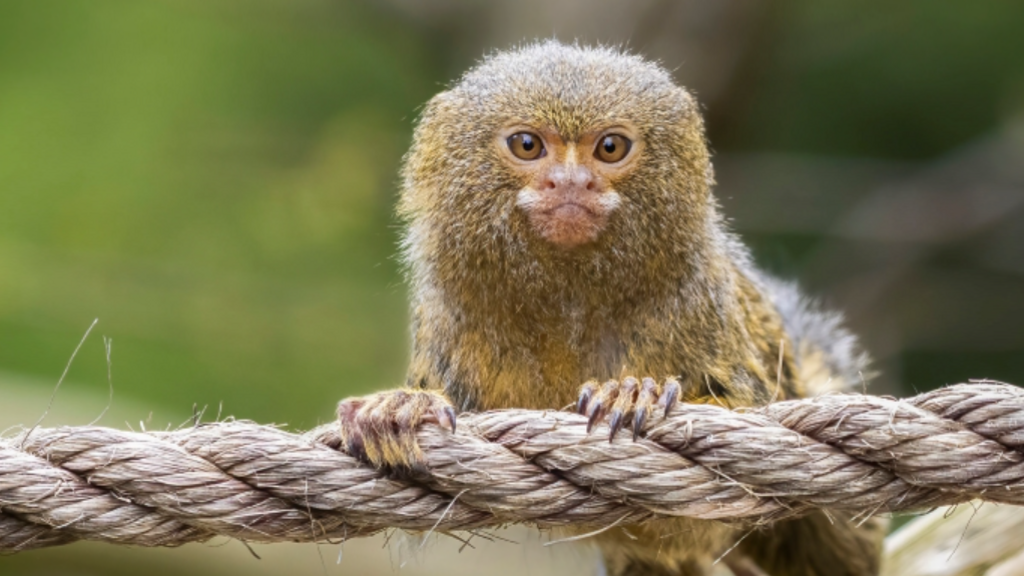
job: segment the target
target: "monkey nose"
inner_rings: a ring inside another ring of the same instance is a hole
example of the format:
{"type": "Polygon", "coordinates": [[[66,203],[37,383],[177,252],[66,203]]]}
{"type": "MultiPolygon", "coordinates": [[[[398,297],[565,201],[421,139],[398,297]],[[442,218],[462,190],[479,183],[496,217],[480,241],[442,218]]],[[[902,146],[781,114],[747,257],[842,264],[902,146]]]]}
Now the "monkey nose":
{"type": "Polygon", "coordinates": [[[543,182],[543,190],[549,192],[566,191],[571,189],[593,191],[595,187],[595,180],[592,172],[587,167],[576,165],[572,166],[560,165],[556,165],[551,168],[546,175],[543,182]]]}

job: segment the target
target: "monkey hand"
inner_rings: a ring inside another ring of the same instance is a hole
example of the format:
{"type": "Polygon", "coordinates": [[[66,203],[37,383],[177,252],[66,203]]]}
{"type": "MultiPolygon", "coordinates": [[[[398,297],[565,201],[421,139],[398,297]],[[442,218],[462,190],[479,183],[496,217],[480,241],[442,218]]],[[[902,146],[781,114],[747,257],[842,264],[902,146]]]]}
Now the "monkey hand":
{"type": "Polygon", "coordinates": [[[348,452],[377,466],[401,472],[421,470],[425,467],[425,458],[416,440],[415,433],[418,426],[425,422],[435,423],[454,432],[456,427],[456,411],[444,394],[432,391],[399,389],[356,398],[343,400],[339,404],[337,413],[341,426],[341,439],[348,452]]]}
{"type": "Polygon", "coordinates": [[[610,430],[609,442],[624,425],[631,415],[633,439],[636,440],[650,415],[656,408],[663,408],[665,417],[677,402],[681,392],[681,386],[675,378],[668,378],[660,385],[652,378],[646,377],[641,380],[631,376],[620,380],[610,380],[601,385],[596,381],[589,381],[581,387],[577,402],[577,412],[588,417],[588,433],[595,424],[607,417],[610,430]]]}

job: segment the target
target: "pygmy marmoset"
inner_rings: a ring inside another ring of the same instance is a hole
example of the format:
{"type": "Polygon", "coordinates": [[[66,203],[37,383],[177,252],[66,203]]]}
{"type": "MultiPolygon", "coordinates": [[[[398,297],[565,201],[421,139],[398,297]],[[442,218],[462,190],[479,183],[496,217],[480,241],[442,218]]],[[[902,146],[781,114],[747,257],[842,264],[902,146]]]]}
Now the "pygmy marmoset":
{"type": "MultiPolygon", "coordinates": [[[[614,435],[625,425],[640,435],[652,410],[669,410],[677,402],[716,402],[732,408],[838,390],[861,380],[866,358],[835,315],[816,310],[790,285],[770,277],[752,265],[748,251],[726,226],[712,192],[713,174],[698,103],[660,66],[616,49],[573,46],[547,41],[492,55],[426,104],[405,163],[399,213],[407,224],[402,245],[412,288],[412,353],[406,388],[341,402],[339,413],[348,450],[395,471],[422,463],[413,431],[425,419],[455,429],[456,409],[561,408],[571,404],[594,421],[607,420],[614,435]]],[[[709,574],[712,561],[744,538],[728,559],[737,573],[812,576],[838,575],[863,576],[877,573],[882,529],[876,521],[858,525],[841,516],[818,513],[750,532],[740,525],[683,519],[663,520],[597,536],[609,576],[709,574]]]]}

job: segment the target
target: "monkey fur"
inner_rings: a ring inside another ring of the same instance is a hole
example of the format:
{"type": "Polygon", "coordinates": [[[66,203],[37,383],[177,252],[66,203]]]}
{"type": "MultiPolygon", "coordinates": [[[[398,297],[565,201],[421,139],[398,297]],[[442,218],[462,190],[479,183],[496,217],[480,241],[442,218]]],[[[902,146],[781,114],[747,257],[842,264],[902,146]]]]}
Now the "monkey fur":
{"type": "MultiPolygon", "coordinates": [[[[683,400],[741,407],[840,390],[863,380],[867,359],[837,316],[820,311],[791,286],[756,269],[745,246],[727,228],[711,190],[714,178],[699,105],[662,67],[617,49],[584,47],[546,41],[491,55],[425,106],[405,162],[399,212],[406,225],[402,247],[412,289],[412,353],[406,388],[342,402],[338,410],[347,447],[375,464],[397,471],[415,469],[423,463],[413,433],[419,422],[432,421],[455,430],[457,410],[508,408],[559,409],[570,405],[597,421],[641,435],[648,415],[683,400]]],[[[876,575],[883,527],[879,520],[857,525],[849,518],[818,514],[761,528],[692,519],[671,519],[609,530],[597,537],[608,575],[710,575],[713,561],[731,549],[724,562],[737,574],[785,576],[876,575]]]]}

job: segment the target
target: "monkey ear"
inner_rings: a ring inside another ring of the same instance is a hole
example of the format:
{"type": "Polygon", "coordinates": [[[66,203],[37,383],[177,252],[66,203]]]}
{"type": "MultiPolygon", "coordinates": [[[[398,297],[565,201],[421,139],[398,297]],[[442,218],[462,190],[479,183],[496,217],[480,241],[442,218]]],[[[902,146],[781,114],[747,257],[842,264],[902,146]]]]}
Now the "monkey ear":
{"type": "Polygon", "coordinates": [[[681,101],[687,116],[690,116],[694,114],[699,114],[700,108],[700,104],[696,96],[689,90],[680,86],[677,88],[679,92],[681,101]]]}
{"type": "Polygon", "coordinates": [[[447,89],[436,94],[418,108],[420,122],[427,118],[443,114],[445,110],[450,108],[453,104],[452,89],[447,89]]]}

